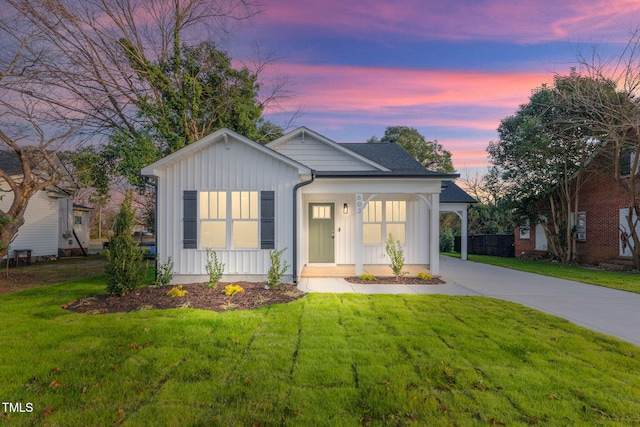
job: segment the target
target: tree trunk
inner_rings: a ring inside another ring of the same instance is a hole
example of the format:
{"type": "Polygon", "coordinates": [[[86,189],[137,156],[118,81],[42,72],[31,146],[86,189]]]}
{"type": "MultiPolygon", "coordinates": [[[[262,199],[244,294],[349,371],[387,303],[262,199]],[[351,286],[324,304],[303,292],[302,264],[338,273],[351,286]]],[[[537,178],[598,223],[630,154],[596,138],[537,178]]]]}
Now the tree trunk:
{"type": "MultiPolygon", "coordinates": [[[[19,229],[24,223],[24,216],[19,217],[21,218],[11,220],[2,226],[0,226],[0,241],[2,242],[2,246],[0,248],[0,260],[7,256],[7,262],[9,261],[8,257],[9,253],[9,246],[11,242],[17,234],[19,229]]],[[[11,216],[5,215],[0,218],[5,219],[3,218],[11,219],[11,216]]]]}

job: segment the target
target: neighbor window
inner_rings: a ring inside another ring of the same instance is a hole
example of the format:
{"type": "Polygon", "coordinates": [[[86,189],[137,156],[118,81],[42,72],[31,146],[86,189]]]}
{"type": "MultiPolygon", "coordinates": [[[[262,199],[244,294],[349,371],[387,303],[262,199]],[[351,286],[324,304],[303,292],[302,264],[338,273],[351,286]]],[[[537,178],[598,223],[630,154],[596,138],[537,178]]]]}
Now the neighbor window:
{"type": "Polygon", "coordinates": [[[258,224],[259,218],[259,199],[257,191],[245,191],[213,192],[200,192],[199,203],[201,248],[227,248],[230,237],[231,248],[240,249],[258,249],[259,228],[258,224]]]}
{"type": "Polygon", "coordinates": [[[519,227],[519,238],[524,240],[525,239],[530,239],[530,220],[526,219],[524,223],[519,227]]]}
{"type": "Polygon", "coordinates": [[[82,225],[82,216],[74,216],[74,224],[77,225],[82,225]]]}

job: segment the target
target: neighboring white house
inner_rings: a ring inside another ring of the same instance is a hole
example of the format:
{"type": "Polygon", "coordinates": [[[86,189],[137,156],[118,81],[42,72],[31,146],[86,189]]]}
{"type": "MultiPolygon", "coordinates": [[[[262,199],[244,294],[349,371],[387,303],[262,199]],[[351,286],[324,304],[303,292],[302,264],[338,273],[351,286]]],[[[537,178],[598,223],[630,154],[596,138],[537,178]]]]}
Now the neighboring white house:
{"type": "MultiPolygon", "coordinates": [[[[285,249],[284,258],[291,266],[285,279],[297,280],[304,265],[353,265],[357,274],[362,273],[364,264],[389,264],[383,244],[389,234],[402,244],[407,264],[425,265],[435,275],[439,275],[439,240],[440,192],[447,182],[460,191],[450,180],[459,175],[428,171],[396,144],[338,144],[306,128],[302,127],[265,146],[261,145],[227,129],[222,129],[142,169],[142,175],[157,178],[157,251],[162,261],[171,256],[174,263],[174,282],[206,281],[206,248],[212,248],[225,265],[225,280],[265,278],[270,265],[270,249],[285,249]]],[[[457,212],[466,219],[465,201],[453,197],[447,210],[457,212]]]]}
{"type": "MultiPolygon", "coordinates": [[[[73,224],[74,218],[74,212],[66,208],[73,206],[73,196],[78,187],[69,175],[68,179],[59,185],[50,187],[37,193],[30,199],[24,216],[25,222],[20,228],[14,239],[10,244],[9,259],[13,258],[13,250],[31,250],[32,259],[55,257],[59,256],[60,250],[69,245],[64,235],[69,229],[71,238],[73,238],[72,229],[66,228],[61,225],[68,223],[73,224]]],[[[4,151],[0,151],[0,165],[4,171],[14,176],[20,176],[21,170],[20,163],[14,153],[4,151]]],[[[9,209],[13,200],[13,193],[7,189],[5,181],[0,181],[0,188],[4,190],[0,202],[0,209],[5,210],[9,209]]]]}

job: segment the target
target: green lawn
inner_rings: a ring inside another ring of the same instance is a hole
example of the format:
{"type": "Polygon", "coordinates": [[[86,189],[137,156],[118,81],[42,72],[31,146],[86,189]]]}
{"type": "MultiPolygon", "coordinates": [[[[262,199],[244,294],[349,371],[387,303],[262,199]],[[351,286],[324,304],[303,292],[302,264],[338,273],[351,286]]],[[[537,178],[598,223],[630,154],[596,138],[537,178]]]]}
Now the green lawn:
{"type": "MultiPolygon", "coordinates": [[[[492,256],[480,255],[469,255],[468,258],[471,261],[499,266],[512,269],[540,274],[548,276],[607,287],[636,293],[640,293],[640,274],[636,273],[619,272],[600,270],[543,261],[534,261],[515,258],[504,258],[492,256]]],[[[456,253],[442,253],[444,255],[460,258],[460,254],[456,253]]]]}
{"type": "Polygon", "coordinates": [[[0,401],[33,405],[33,412],[8,414],[0,418],[0,425],[234,425],[245,426],[300,425],[304,426],[415,425],[630,425],[640,421],[640,347],[585,330],[558,318],[512,303],[479,297],[310,294],[292,303],[250,311],[218,313],[189,309],[92,316],[64,311],[60,306],[78,297],[104,292],[104,278],[0,295],[0,401]]]}

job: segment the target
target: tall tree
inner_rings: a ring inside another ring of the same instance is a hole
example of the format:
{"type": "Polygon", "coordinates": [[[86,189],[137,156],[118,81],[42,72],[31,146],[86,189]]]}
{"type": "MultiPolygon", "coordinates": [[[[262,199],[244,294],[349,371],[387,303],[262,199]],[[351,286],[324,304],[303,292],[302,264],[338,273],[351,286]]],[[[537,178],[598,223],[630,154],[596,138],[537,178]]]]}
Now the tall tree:
{"type": "Polygon", "coordinates": [[[595,48],[592,55],[579,57],[578,69],[573,73],[581,78],[573,81],[571,102],[576,110],[588,112],[587,118],[581,125],[591,128],[594,133],[602,134],[606,144],[600,153],[603,160],[598,166],[603,172],[612,176],[627,195],[626,230],[619,229],[622,238],[631,251],[635,268],[640,268],[640,101],[638,95],[640,91],[640,27],[630,32],[627,44],[621,52],[604,60],[595,48]],[[586,81],[591,84],[579,84],[586,81]]]}
{"type": "MultiPolygon", "coordinates": [[[[262,138],[261,112],[266,103],[277,103],[282,86],[276,86],[273,92],[259,90],[258,75],[245,68],[234,69],[228,56],[213,43],[228,31],[230,23],[251,17],[257,10],[254,0],[170,0],[163,2],[152,0],[78,2],[74,0],[49,1],[43,0],[2,0],[31,26],[41,32],[40,43],[55,55],[55,60],[48,61],[46,72],[40,75],[40,87],[53,89],[38,92],[40,97],[50,99],[57,90],[65,90],[70,95],[59,105],[64,105],[71,116],[78,113],[87,114],[85,126],[95,131],[95,135],[109,138],[105,148],[86,153],[91,160],[93,154],[100,153],[102,170],[135,178],[132,171],[164,154],[174,151],[221,126],[228,126],[251,137],[262,138]]],[[[256,65],[256,70],[262,70],[268,59],[256,65]]]]}
{"type": "MultiPolygon", "coordinates": [[[[39,90],[49,91],[37,83],[45,68],[45,62],[51,59],[50,54],[39,43],[40,34],[38,29],[24,27],[19,15],[12,14],[10,9],[2,8],[3,17],[0,21],[0,39],[3,47],[0,51],[0,197],[3,201],[0,211],[0,259],[8,255],[8,247],[25,221],[24,217],[31,198],[41,191],[58,189],[63,192],[69,183],[65,169],[55,153],[76,137],[84,116],[80,113],[72,118],[67,117],[58,102],[39,95],[39,90]]],[[[56,95],[64,99],[65,91],[58,91],[56,95]]]]}
{"type": "Polygon", "coordinates": [[[445,149],[437,140],[429,141],[414,128],[403,126],[392,126],[386,128],[384,136],[380,139],[374,136],[367,141],[369,143],[396,143],[404,149],[413,157],[421,163],[425,168],[440,172],[451,173],[455,172],[452,162],[451,153],[445,149]]]}
{"type": "Polygon", "coordinates": [[[576,260],[576,233],[572,224],[577,223],[577,211],[580,187],[583,183],[583,174],[586,162],[600,146],[599,141],[589,128],[579,125],[585,121],[585,116],[568,104],[576,75],[566,77],[556,76],[553,87],[543,86],[534,91],[527,104],[521,105],[516,114],[502,120],[498,129],[499,140],[491,143],[487,149],[494,167],[493,173],[500,176],[507,184],[507,196],[516,213],[516,218],[529,219],[542,225],[552,252],[563,262],[571,262],[576,260]]]}

